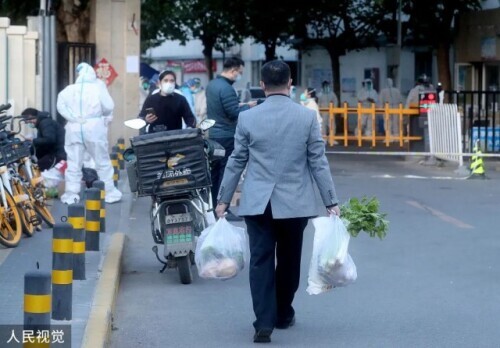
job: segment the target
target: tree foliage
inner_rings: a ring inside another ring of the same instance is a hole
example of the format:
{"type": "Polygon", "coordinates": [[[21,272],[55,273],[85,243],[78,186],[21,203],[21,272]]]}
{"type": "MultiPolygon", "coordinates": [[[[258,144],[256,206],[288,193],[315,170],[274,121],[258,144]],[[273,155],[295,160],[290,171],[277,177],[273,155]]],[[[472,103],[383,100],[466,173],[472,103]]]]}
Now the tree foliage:
{"type": "MultiPolygon", "coordinates": [[[[188,39],[200,39],[203,45],[203,53],[207,67],[212,67],[212,50],[222,51],[233,45],[242,41],[242,37],[237,28],[237,20],[234,14],[237,8],[238,1],[229,2],[221,0],[213,0],[209,1],[203,0],[169,0],[165,1],[157,0],[142,0],[142,30],[141,41],[145,43],[142,50],[152,47],[157,46],[166,40],[178,40],[184,45],[188,39]]],[[[212,72],[209,68],[209,78],[212,78],[212,72]]]]}

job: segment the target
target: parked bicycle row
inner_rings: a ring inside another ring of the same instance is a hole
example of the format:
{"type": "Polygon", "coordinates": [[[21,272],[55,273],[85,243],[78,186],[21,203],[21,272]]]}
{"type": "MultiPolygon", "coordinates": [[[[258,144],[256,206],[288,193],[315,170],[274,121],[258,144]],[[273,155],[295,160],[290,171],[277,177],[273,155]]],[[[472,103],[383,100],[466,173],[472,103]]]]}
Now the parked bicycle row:
{"type": "Polygon", "coordinates": [[[28,120],[23,116],[7,116],[4,112],[10,108],[10,104],[0,105],[0,230],[0,243],[7,247],[14,247],[18,245],[23,233],[28,237],[32,237],[36,230],[41,230],[42,221],[52,228],[55,222],[50,210],[45,192],[44,181],[37,164],[31,153],[32,145],[31,141],[23,140],[19,136],[22,123],[28,120]]]}

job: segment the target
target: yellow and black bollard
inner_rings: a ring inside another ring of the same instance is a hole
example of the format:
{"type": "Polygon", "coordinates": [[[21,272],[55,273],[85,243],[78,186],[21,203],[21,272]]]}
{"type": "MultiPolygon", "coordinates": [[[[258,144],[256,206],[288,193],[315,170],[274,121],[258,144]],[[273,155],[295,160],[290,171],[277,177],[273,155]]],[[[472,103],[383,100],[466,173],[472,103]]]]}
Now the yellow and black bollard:
{"type": "Polygon", "coordinates": [[[476,141],[475,145],[473,149],[474,154],[471,158],[470,169],[470,174],[469,179],[472,178],[480,178],[484,179],[486,178],[485,173],[484,164],[482,156],[481,157],[482,153],[479,147],[479,141],[476,141]]]}
{"type": "Polygon", "coordinates": [[[96,188],[90,188],[86,190],[86,251],[100,251],[99,235],[100,229],[100,210],[101,206],[100,202],[101,198],[101,194],[100,189],[96,188]]]}
{"type": "Polygon", "coordinates": [[[112,147],[112,153],[117,153],[118,157],[118,161],[119,169],[120,170],[124,169],[124,163],[123,152],[118,145],[112,147]]]}
{"type": "Polygon", "coordinates": [[[113,179],[115,187],[118,187],[119,173],[119,169],[118,154],[115,152],[114,152],[110,154],[110,156],[111,162],[114,170],[113,179]]]}
{"type": "Polygon", "coordinates": [[[72,320],[72,293],[73,271],[73,228],[71,224],[66,222],[56,223],[53,228],[53,244],[52,281],[52,319],[57,320],[72,320]]]}
{"type": "MultiPolygon", "coordinates": [[[[123,138],[118,138],[117,143],[118,148],[121,155],[123,161],[123,155],[125,151],[125,139],[123,138]]],[[[124,160],[123,163],[123,167],[120,167],[120,169],[125,169],[124,164],[124,160]]]]}
{"type": "Polygon", "coordinates": [[[32,330],[35,332],[45,330],[50,330],[52,304],[51,303],[51,276],[49,272],[34,271],[32,272],[27,272],[24,277],[24,330],[32,330]]]}
{"type": "Polygon", "coordinates": [[[85,255],[86,245],[85,238],[85,207],[83,203],[78,203],[76,204],[72,204],[68,206],[68,222],[73,226],[73,280],[86,280],[85,255]]]}
{"type": "Polygon", "coordinates": [[[93,186],[94,188],[98,188],[100,191],[100,201],[101,205],[100,210],[100,232],[106,232],[105,217],[106,217],[105,196],[105,184],[103,181],[97,180],[93,182],[93,186]]]}

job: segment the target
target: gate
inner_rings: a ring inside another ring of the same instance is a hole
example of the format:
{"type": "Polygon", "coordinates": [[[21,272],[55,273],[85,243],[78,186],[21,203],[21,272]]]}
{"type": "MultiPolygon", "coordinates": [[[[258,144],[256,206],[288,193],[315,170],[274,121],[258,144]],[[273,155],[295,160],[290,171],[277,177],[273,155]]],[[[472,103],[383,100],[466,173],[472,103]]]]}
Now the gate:
{"type": "Polygon", "coordinates": [[[86,62],[93,67],[95,63],[96,45],[87,43],[58,42],[58,68],[57,85],[58,91],[60,91],[70,84],[75,82],[76,79],[75,72],[77,65],[82,62],[86,62]]]}
{"type": "Polygon", "coordinates": [[[463,138],[465,142],[464,146],[465,150],[471,152],[476,140],[480,140],[483,148],[484,152],[500,152],[500,91],[448,91],[447,93],[449,102],[457,105],[461,114],[463,115],[462,122],[462,128],[463,138]]]}

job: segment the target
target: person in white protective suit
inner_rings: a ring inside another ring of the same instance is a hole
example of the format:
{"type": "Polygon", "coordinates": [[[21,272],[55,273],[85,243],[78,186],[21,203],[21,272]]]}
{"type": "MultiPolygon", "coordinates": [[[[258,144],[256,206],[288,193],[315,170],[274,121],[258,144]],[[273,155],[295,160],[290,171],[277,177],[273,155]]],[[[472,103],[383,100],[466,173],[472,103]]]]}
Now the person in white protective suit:
{"type": "MultiPolygon", "coordinates": [[[[378,104],[378,96],[377,92],[373,87],[372,80],[368,78],[363,81],[364,83],[363,88],[359,91],[357,95],[358,101],[362,106],[364,108],[370,108],[374,104],[378,104]]],[[[371,136],[372,134],[372,118],[370,114],[362,114],[362,121],[361,128],[356,131],[362,131],[362,135],[371,136]]]]}
{"type": "MultiPolygon", "coordinates": [[[[390,108],[398,108],[400,103],[402,103],[402,98],[401,94],[399,90],[393,86],[393,81],[391,78],[387,78],[387,87],[381,90],[380,95],[380,102],[383,107],[385,107],[385,104],[388,103],[390,108]]],[[[399,115],[395,114],[389,115],[389,125],[384,124],[385,132],[393,136],[399,136],[399,115]]]]}
{"type": "Polygon", "coordinates": [[[67,169],[65,173],[65,192],[61,197],[61,203],[70,204],[80,201],[79,193],[81,187],[82,167],[86,151],[94,161],[96,169],[100,179],[105,183],[105,203],[113,203],[121,200],[122,194],[115,187],[113,181],[113,169],[108,152],[107,126],[114,107],[114,103],[106,89],[102,88],[93,68],[85,63],[81,63],[77,69],[78,75],[76,82],[60,92],[57,99],[57,111],[68,121],[66,125],[65,148],[67,155],[67,169]]]}

